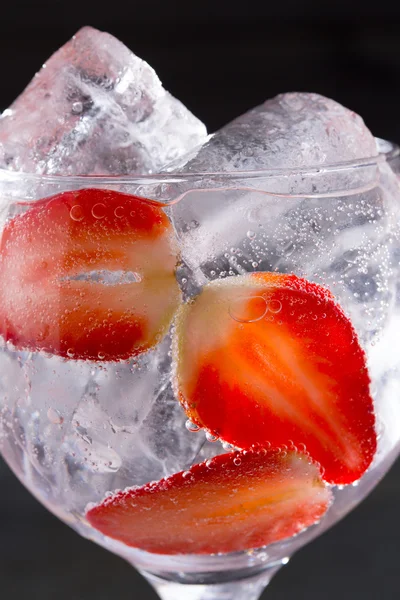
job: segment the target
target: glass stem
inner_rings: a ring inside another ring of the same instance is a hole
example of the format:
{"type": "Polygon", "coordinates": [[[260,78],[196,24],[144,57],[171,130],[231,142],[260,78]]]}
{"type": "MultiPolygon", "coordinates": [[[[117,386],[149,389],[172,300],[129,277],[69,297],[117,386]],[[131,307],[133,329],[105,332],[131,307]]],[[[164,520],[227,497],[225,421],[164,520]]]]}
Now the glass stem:
{"type": "Polygon", "coordinates": [[[279,567],[275,567],[262,572],[255,576],[239,580],[220,583],[210,583],[206,584],[196,583],[179,583],[161,578],[148,573],[143,573],[146,578],[156,591],[161,600],[258,600],[266,586],[267,586],[279,567]]]}

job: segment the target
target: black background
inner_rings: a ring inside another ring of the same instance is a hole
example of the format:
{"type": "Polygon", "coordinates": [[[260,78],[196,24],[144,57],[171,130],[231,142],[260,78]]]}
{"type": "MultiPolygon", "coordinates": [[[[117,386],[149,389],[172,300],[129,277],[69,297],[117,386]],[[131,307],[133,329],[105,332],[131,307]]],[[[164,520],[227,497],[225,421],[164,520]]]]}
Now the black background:
{"type": "MultiPolygon", "coordinates": [[[[381,1],[369,6],[351,0],[319,3],[290,0],[258,3],[243,1],[234,6],[231,2],[203,1],[132,0],[128,2],[90,3],[74,0],[25,2],[18,0],[3,6],[0,27],[0,109],[6,108],[48,56],[82,25],[89,24],[112,32],[155,68],[167,89],[179,98],[213,130],[247,109],[280,92],[297,90],[314,91],[330,96],[360,113],[375,135],[400,142],[400,6],[381,1]]],[[[155,599],[155,594],[131,567],[88,541],[81,539],[38,504],[9,472],[6,466],[0,462],[0,598],[59,600],[155,599]]],[[[394,600],[400,597],[400,571],[397,564],[400,551],[400,525],[398,511],[400,500],[400,463],[357,510],[332,530],[301,551],[275,578],[265,594],[265,599],[350,600],[394,600]]]]}

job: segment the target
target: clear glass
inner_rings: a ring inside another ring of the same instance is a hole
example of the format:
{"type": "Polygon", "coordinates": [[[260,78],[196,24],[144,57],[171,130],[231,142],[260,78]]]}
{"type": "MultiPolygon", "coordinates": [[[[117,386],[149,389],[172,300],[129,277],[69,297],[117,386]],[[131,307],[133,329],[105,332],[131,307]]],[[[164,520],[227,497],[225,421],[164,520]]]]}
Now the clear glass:
{"type": "MultiPolygon", "coordinates": [[[[399,150],[388,142],[380,141],[381,152],[378,157],[301,171],[276,170],[259,172],[213,173],[124,177],[56,177],[0,171],[0,224],[2,228],[43,199],[62,192],[92,188],[122,192],[157,202],[172,225],[180,256],[175,275],[185,301],[195,295],[210,281],[257,271],[291,272],[330,289],[352,322],[367,356],[378,427],[378,450],[373,463],[363,477],[353,485],[333,487],[334,502],[320,522],[300,534],[262,548],[252,548],[229,554],[195,555],[190,554],[168,555],[145,552],[104,536],[89,525],[85,515],[87,504],[100,502],[108,492],[159,480],[227,451],[220,442],[208,441],[203,430],[194,433],[185,426],[187,418],[173,391],[172,374],[171,329],[150,349],[124,361],[111,361],[100,355],[94,360],[58,356],[44,347],[36,351],[2,339],[0,354],[0,446],[3,457],[23,484],[52,512],[85,537],[120,555],[141,571],[164,598],[247,598],[257,598],[273,574],[294,552],[335,523],[358,504],[382,478],[397,456],[400,439],[400,355],[394,351],[400,332],[399,258],[400,254],[399,218],[400,214],[399,150]]],[[[8,274],[2,286],[14,286],[18,274],[8,274]]],[[[36,254],[27,241],[25,261],[36,254]]],[[[90,267],[93,278],[100,274],[90,267]]],[[[3,325],[7,314],[0,314],[3,325]]]]}

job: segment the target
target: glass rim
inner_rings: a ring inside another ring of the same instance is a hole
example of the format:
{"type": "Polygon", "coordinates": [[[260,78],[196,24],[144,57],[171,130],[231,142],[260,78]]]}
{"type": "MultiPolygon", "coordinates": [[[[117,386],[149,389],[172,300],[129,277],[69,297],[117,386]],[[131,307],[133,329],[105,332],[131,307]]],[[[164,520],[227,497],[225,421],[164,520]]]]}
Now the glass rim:
{"type": "Polygon", "coordinates": [[[366,167],[375,166],[383,162],[389,163],[400,158],[400,146],[393,142],[375,137],[378,151],[376,155],[359,159],[334,163],[321,164],[313,166],[289,168],[255,169],[251,170],[186,172],[183,170],[177,173],[167,171],[158,173],[127,175],[64,175],[41,174],[22,171],[16,171],[0,168],[0,179],[17,180],[21,179],[56,184],[74,183],[87,186],[90,181],[92,187],[98,185],[127,184],[132,183],[139,184],[188,182],[206,178],[211,179],[245,179],[290,177],[302,174],[317,175],[330,172],[345,171],[366,167]]]}

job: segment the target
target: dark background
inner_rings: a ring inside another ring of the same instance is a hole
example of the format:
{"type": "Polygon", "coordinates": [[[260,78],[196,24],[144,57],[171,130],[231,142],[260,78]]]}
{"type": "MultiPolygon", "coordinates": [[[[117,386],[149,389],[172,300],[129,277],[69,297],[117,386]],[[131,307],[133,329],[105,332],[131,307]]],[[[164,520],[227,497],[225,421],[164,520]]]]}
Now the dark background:
{"type": "MultiPolygon", "coordinates": [[[[261,5],[244,0],[235,7],[232,2],[204,1],[131,0],[124,3],[115,0],[106,4],[51,0],[32,3],[16,1],[3,7],[0,25],[0,109],[6,108],[50,54],[86,23],[112,32],[155,68],[167,89],[179,98],[213,130],[247,109],[280,92],[297,90],[314,91],[330,96],[360,113],[376,135],[400,142],[400,8],[385,1],[376,2],[372,7],[351,0],[317,4],[307,1],[284,0],[273,4],[265,0],[261,5]]],[[[135,571],[121,560],[79,537],[39,505],[10,473],[6,466],[0,462],[0,598],[63,600],[155,599],[155,595],[135,571]]],[[[400,598],[400,523],[398,512],[400,501],[400,463],[357,510],[332,530],[303,550],[276,576],[264,596],[270,600],[393,600],[400,598]]]]}

